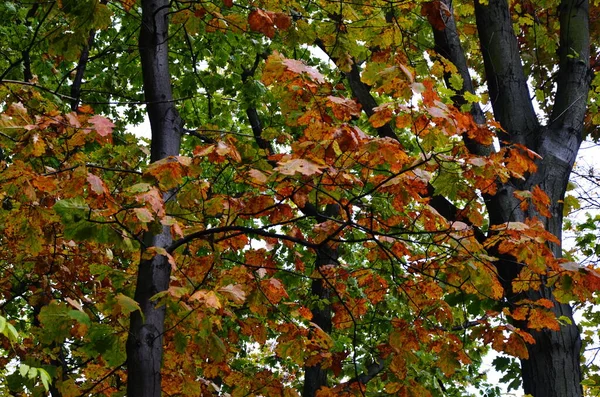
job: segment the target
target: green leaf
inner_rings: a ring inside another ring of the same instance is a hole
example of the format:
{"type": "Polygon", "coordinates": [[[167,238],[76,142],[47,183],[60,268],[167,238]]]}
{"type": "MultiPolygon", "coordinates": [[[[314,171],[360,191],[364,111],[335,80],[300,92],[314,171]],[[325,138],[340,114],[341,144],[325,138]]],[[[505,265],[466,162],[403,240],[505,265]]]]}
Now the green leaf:
{"type": "Polygon", "coordinates": [[[21,364],[19,367],[19,373],[22,377],[26,377],[27,373],[28,374],[30,367],[26,364],[21,364]]]}
{"type": "Polygon", "coordinates": [[[30,367],[28,372],[27,373],[27,378],[30,379],[35,379],[38,375],[38,369],[34,367],[30,367]]]}
{"type": "Polygon", "coordinates": [[[6,327],[6,329],[4,334],[7,336],[10,341],[14,343],[17,342],[19,337],[18,332],[14,326],[10,323],[7,322],[6,327]],[[8,332],[6,332],[7,329],[8,332]]]}
{"type": "Polygon", "coordinates": [[[91,324],[90,318],[89,318],[88,314],[82,311],[78,310],[71,310],[68,312],[68,316],[76,321],[81,324],[86,324],[84,325],[90,326],[91,324]]]}
{"type": "Polygon", "coordinates": [[[450,86],[455,90],[458,91],[462,90],[464,82],[464,81],[461,75],[457,73],[453,73],[449,79],[450,86]]]}
{"type": "Polygon", "coordinates": [[[122,313],[127,314],[139,310],[141,313],[141,309],[138,302],[137,302],[133,299],[123,294],[118,294],[116,298],[118,303],[121,308],[122,313]]]}
{"type": "Polygon", "coordinates": [[[48,372],[44,369],[42,368],[38,368],[39,375],[45,389],[47,391],[49,390],[49,386],[51,383],[51,377],[48,372]]]}

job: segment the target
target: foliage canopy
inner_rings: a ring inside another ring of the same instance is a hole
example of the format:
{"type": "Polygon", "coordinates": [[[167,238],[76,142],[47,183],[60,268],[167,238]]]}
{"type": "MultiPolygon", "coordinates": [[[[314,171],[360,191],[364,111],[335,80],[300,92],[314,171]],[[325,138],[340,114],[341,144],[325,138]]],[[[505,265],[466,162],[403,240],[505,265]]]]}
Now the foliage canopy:
{"type": "MultiPolygon", "coordinates": [[[[348,396],[352,395],[461,396],[474,387],[492,397],[502,392],[481,373],[482,358],[492,349],[500,353],[494,364],[509,385],[542,396],[527,363],[536,363],[545,338],[568,335],[574,342],[563,342],[578,370],[570,375],[575,387],[563,396],[582,395],[578,365],[580,341],[568,303],[594,301],[600,277],[591,265],[584,267],[562,257],[560,248],[564,195],[576,152],[584,136],[594,139],[599,118],[596,52],[590,55],[589,37],[598,37],[598,5],[582,1],[468,2],[286,0],[148,1],[65,0],[59,1],[1,1],[0,113],[0,331],[4,334],[0,391],[6,393],[119,396],[137,387],[136,344],[160,345],[158,381],[163,395],[348,396]],[[153,139],[141,139],[130,132],[143,121],[148,110],[153,139]],[[164,149],[177,132],[175,151],[164,149]],[[139,329],[149,334],[146,342],[136,339],[139,329]],[[169,90],[151,90],[151,81],[169,90]],[[581,24],[566,27],[568,17],[581,24]],[[160,123],[172,123],[169,133],[160,123]],[[168,64],[167,78],[159,72],[168,64]]],[[[590,395],[599,388],[591,372],[584,383],[590,395]]]]}

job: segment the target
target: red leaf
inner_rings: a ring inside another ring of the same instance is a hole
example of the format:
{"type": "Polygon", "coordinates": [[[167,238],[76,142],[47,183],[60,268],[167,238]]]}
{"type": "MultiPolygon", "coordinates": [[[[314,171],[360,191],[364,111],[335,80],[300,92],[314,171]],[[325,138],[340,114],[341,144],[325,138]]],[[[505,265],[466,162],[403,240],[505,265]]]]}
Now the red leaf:
{"type": "Polygon", "coordinates": [[[233,0],[225,0],[223,1],[225,6],[229,8],[233,7],[233,0]]]}
{"type": "Polygon", "coordinates": [[[97,115],[92,117],[87,121],[94,126],[94,130],[101,136],[103,137],[107,136],[111,134],[115,126],[108,118],[101,116],[97,115]]]}
{"type": "Polygon", "coordinates": [[[109,192],[104,184],[104,183],[100,178],[95,175],[88,173],[87,181],[88,181],[93,192],[97,194],[98,195],[106,194],[109,192]]]}
{"type": "Polygon", "coordinates": [[[446,21],[451,15],[451,13],[446,4],[445,4],[438,0],[428,2],[422,4],[421,15],[427,16],[429,23],[437,30],[444,30],[446,26],[446,21]]]}

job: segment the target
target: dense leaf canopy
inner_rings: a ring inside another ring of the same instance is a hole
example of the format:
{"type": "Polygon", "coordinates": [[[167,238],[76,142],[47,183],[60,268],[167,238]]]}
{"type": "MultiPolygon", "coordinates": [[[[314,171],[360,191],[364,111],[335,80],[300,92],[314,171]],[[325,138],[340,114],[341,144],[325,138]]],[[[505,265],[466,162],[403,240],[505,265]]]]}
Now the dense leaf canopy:
{"type": "MultiPolygon", "coordinates": [[[[530,362],[543,335],[562,335],[575,329],[568,303],[594,302],[600,279],[592,264],[577,265],[575,253],[560,257],[562,213],[578,206],[574,196],[564,197],[568,178],[581,138],[597,139],[599,80],[592,74],[598,66],[594,40],[600,37],[597,3],[582,6],[580,1],[481,2],[358,0],[231,0],[166,2],[169,29],[160,42],[143,40],[139,30],[156,31],[138,0],[66,0],[58,1],[0,1],[0,202],[0,330],[4,335],[0,363],[0,394],[125,396],[134,324],[154,321],[146,307],[167,308],[156,342],[163,345],[160,385],[164,396],[334,396],[354,395],[461,396],[478,390],[496,397],[503,392],[481,372],[482,358],[492,350],[499,352],[494,362],[509,387],[520,387],[519,361],[530,362]],[[154,47],[168,43],[171,93],[161,92],[149,100],[147,60],[154,47]],[[162,136],[153,120],[170,118],[176,112],[176,129],[182,136],[179,153],[156,157],[162,136]],[[159,257],[169,285],[141,300],[139,273],[159,257]],[[505,10],[509,40],[495,47],[484,23],[496,6],[505,10]],[[558,150],[564,141],[553,136],[568,130],[577,142],[568,156],[558,150]],[[152,139],[133,135],[149,110],[152,139]],[[157,115],[156,104],[171,110],[157,115]],[[527,106],[517,100],[524,91],[527,106]]],[[[591,217],[577,228],[579,247],[588,255],[599,253],[593,239],[598,219],[591,217]]],[[[597,374],[585,371],[586,392],[598,394],[597,374]]],[[[589,309],[587,327],[600,321],[589,309]]],[[[579,344],[572,342],[579,361],[579,344]]]]}

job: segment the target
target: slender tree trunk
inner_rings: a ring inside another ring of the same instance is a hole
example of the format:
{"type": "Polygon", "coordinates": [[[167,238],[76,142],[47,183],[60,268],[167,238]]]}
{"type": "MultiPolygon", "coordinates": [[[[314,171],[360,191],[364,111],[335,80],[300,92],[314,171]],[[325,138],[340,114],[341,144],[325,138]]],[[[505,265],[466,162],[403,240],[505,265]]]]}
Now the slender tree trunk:
{"type": "MultiPolygon", "coordinates": [[[[312,296],[319,300],[319,304],[311,309],[313,317],[312,321],[325,332],[330,334],[332,330],[332,309],[330,303],[325,304],[324,301],[330,301],[332,296],[331,290],[324,279],[316,279],[312,281],[311,290],[312,296]]],[[[318,365],[304,367],[305,375],[302,397],[314,397],[320,388],[328,385],[327,380],[327,370],[318,365]]],[[[315,266],[318,270],[327,265],[337,265],[339,253],[335,248],[325,245],[318,250],[315,266]]],[[[329,205],[326,213],[331,216],[335,216],[339,215],[339,206],[335,205],[329,205]]]]}
{"type": "MultiPolygon", "coordinates": [[[[182,123],[173,102],[169,68],[168,49],[168,14],[170,1],[166,0],[142,0],[142,25],[140,30],[139,45],[143,75],[145,98],[152,132],[151,161],[154,162],[169,156],[179,155],[182,123]]],[[[161,397],[161,372],[165,310],[164,306],[158,307],[149,299],[154,295],[169,288],[170,266],[166,257],[158,255],[149,260],[140,261],[135,297],[141,308],[142,313],[132,312],[129,337],[127,342],[128,370],[128,397],[161,397]]],[[[173,240],[169,228],[165,226],[160,234],[147,234],[144,238],[145,247],[168,247],[173,240]]],[[[172,196],[172,192],[166,192],[162,195],[166,201],[172,196]]]]}

